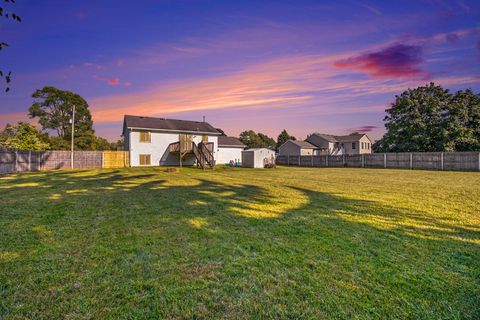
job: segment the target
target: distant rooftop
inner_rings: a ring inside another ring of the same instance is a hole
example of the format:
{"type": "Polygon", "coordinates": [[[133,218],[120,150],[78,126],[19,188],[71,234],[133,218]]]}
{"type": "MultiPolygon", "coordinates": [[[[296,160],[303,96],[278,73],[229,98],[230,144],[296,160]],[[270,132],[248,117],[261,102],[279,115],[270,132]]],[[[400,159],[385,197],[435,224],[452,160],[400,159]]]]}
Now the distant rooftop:
{"type": "Polygon", "coordinates": [[[235,137],[225,136],[219,136],[218,139],[218,146],[222,147],[235,147],[244,148],[246,147],[239,139],[235,137]]]}
{"type": "Polygon", "coordinates": [[[311,136],[315,135],[321,137],[326,140],[330,142],[344,142],[357,141],[361,138],[367,134],[360,134],[362,133],[341,136],[333,135],[319,133],[315,133],[311,136]]]}

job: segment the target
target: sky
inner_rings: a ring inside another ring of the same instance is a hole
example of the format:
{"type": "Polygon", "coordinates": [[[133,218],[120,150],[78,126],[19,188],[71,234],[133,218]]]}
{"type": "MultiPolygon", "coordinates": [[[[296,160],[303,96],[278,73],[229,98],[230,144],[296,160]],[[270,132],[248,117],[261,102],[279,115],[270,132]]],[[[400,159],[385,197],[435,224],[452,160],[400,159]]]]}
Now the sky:
{"type": "Polygon", "coordinates": [[[27,111],[33,101],[32,92],[45,86],[52,86],[80,94],[89,104],[97,134],[115,142],[120,137],[124,114],[202,121],[203,115],[209,123],[233,136],[250,129],[276,137],[283,128],[301,140],[313,132],[342,135],[356,131],[367,133],[374,141],[384,134],[385,109],[406,89],[433,82],[453,91],[469,88],[480,92],[480,0],[354,1],[239,1],[81,0],[18,0],[12,5],[4,4],[6,11],[13,11],[22,17],[22,22],[18,23],[4,19],[0,19],[0,40],[10,45],[0,52],[0,69],[13,71],[10,93],[0,93],[0,125],[28,120],[27,111]]]}

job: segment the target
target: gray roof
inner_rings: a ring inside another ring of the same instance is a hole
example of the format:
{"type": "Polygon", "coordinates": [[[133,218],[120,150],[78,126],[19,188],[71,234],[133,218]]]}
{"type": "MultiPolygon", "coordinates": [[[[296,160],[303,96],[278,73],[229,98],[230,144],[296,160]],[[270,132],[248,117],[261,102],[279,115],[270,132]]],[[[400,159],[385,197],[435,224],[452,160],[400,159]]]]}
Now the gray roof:
{"type": "Polygon", "coordinates": [[[315,135],[318,136],[330,142],[354,142],[360,140],[366,134],[354,134],[342,136],[340,136],[325,134],[324,134],[315,133],[311,135],[315,135]]]}
{"type": "Polygon", "coordinates": [[[288,140],[295,144],[301,147],[302,148],[314,149],[318,148],[314,145],[306,141],[288,140]]]}
{"type": "Polygon", "coordinates": [[[218,139],[218,146],[222,147],[223,146],[233,147],[244,148],[246,147],[239,139],[235,137],[225,136],[219,136],[218,139]]]}
{"type": "Polygon", "coordinates": [[[124,115],[124,124],[127,128],[150,129],[162,130],[167,131],[183,132],[196,133],[194,132],[203,133],[207,133],[217,135],[221,134],[212,126],[208,122],[193,121],[170,119],[150,117],[128,115],[124,115]]]}

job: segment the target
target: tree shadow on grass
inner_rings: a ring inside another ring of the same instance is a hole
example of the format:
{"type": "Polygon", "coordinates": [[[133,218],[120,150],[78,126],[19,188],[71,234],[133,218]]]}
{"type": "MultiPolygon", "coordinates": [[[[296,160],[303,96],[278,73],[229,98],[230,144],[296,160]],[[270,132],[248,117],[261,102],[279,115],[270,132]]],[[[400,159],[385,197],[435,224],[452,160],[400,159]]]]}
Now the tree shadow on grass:
{"type": "MultiPolygon", "coordinates": [[[[461,315],[465,318],[479,318],[479,231],[438,220],[428,212],[400,209],[372,201],[347,198],[295,186],[272,187],[241,183],[225,183],[208,178],[194,179],[134,171],[126,173],[119,170],[95,174],[64,172],[48,173],[47,177],[21,177],[16,188],[14,180],[3,181],[0,186],[10,186],[9,197],[31,194],[44,200],[38,209],[33,203],[24,207],[34,209],[17,216],[1,217],[4,239],[11,242],[1,250],[19,254],[17,260],[3,262],[10,277],[20,276],[27,265],[33,266],[32,283],[26,282],[27,293],[8,285],[4,287],[5,312],[18,315],[32,315],[17,310],[13,305],[28,294],[37,293],[28,303],[53,317],[74,312],[79,302],[88,307],[98,316],[101,308],[109,308],[111,316],[166,317],[215,317],[224,315],[241,318],[262,317],[327,318],[446,318],[461,315]],[[82,290],[65,291],[57,278],[41,281],[47,270],[55,270],[62,281],[82,283],[82,290]],[[62,293],[57,310],[41,307],[53,299],[47,292],[53,286],[62,293]],[[42,187],[32,186],[28,183],[40,183],[42,187]],[[51,262],[39,265],[44,259],[51,262]]],[[[18,214],[18,201],[8,202],[6,209],[18,214]]],[[[89,314],[87,309],[78,311],[77,316],[89,314]]]]}

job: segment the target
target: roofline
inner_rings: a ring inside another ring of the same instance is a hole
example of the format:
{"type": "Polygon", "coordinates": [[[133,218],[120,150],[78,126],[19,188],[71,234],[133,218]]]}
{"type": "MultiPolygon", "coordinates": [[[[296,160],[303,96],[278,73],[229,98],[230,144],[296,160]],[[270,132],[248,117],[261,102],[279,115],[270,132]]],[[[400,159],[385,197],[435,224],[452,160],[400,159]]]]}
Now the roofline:
{"type": "Polygon", "coordinates": [[[281,145],[280,144],[279,149],[287,143],[290,142],[294,144],[299,147],[301,148],[299,149],[319,149],[318,147],[307,141],[309,143],[313,146],[312,147],[304,146],[302,146],[296,142],[298,140],[292,140],[290,139],[288,140],[281,145]]]}
{"type": "Polygon", "coordinates": [[[219,132],[216,133],[212,132],[197,131],[179,130],[164,129],[152,128],[132,127],[130,127],[126,126],[127,129],[138,130],[142,130],[157,131],[161,132],[164,131],[168,132],[185,133],[205,134],[206,135],[215,135],[219,136],[222,134],[219,132]]]}
{"type": "Polygon", "coordinates": [[[240,148],[244,148],[247,146],[245,145],[232,145],[218,144],[218,147],[225,147],[240,148]]]}

